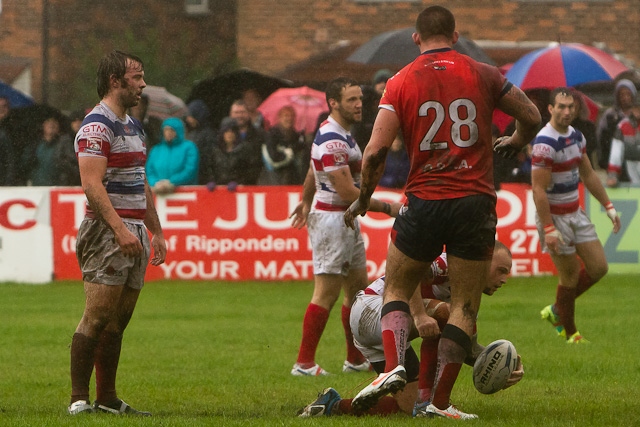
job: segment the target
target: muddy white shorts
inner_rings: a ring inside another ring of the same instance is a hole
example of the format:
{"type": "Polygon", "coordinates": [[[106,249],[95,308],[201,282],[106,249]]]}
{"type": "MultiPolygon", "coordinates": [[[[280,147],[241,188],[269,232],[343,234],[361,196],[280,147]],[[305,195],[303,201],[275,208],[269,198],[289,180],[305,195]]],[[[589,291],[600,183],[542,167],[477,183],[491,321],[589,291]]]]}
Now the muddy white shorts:
{"type": "Polygon", "coordinates": [[[350,325],[354,338],[354,343],[358,349],[371,363],[384,361],[385,359],[382,341],[381,322],[381,311],[383,304],[383,297],[379,295],[367,295],[363,291],[359,291],[351,308],[350,325]]]}
{"type": "Polygon", "coordinates": [[[344,224],[343,212],[327,212],[315,211],[308,214],[307,227],[313,254],[314,274],[340,274],[346,276],[351,269],[366,269],[366,256],[364,244],[360,231],[360,227],[357,221],[355,231],[344,224]]]}
{"type": "MultiPolygon", "coordinates": [[[[559,253],[566,255],[576,253],[575,245],[578,244],[598,240],[595,227],[582,209],[580,209],[575,212],[561,215],[552,215],[552,219],[555,227],[561,234],[565,243],[559,245],[559,253]]],[[[537,214],[536,217],[536,224],[540,240],[541,248],[543,252],[548,252],[544,239],[544,227],[537,214]]]]}

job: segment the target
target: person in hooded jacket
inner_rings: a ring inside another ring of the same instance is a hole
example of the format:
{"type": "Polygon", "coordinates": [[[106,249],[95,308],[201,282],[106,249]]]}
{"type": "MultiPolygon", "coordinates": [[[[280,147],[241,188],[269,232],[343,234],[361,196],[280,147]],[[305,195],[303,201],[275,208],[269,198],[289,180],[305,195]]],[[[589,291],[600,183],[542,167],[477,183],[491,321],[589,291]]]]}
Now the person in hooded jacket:
{"type": "Polygon", "coordinates": [[[159,143],[150,150],[146,166],[147,179],[154,193],[159,194],[173,193],[176,186],[187,185],[194,185],[198,184],[199,152],[195,143],[185,139],[185,126],[180,118],[168,118],[162,122],[162,137],[159,143]]]}
{"type": "MultiPolygon", "coordinates": [[[[611,142],[617,130],[617,126],[621,121],[629,116],[636,100],[637,90],[633,82],[627,79],[621,79],[616,83],[614,91],[614,105],[607,109],[601,116],[598,122],[596,133],[598,147],[597,148],[598,166],[602,169],[607,170],[609,161],[611,146],[611,142]]],[[[623,173],[620,178],[626,180],[626,173],[623,173]]]]}
{"type": "Polygon", "coordinates": [[[216,144],[207,152],[203,153],[203,166],[205,169],[203,173],[207,188],[212,191],[219,185],[226,185],[228,190],[235,191],[238,184],[245,185],[252,185],[251,178],[252,173],[248,173],[252,163],[252,148],[247,141],[241,140],[238,124],[234,119],[227,117],[222,120],[220,127],[216,144]]]}

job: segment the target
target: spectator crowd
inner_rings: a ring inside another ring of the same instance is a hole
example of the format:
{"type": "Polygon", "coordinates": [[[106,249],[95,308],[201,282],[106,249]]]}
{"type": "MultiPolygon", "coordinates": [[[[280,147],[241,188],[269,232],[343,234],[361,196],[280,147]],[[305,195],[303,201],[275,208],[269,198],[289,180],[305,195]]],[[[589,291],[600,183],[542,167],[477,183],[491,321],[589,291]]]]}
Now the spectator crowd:
{"type": "MultiPolygon", "coordinates": [[[[205,185],[212,191],[220,185],[233,190],[239,185],[302,185],[307,171],[311,145],[315,134],[295,128],[296,110],[287,104],[279,110],[276,123],[268,124],[258,110],[262,100],[257,90],[249,89],[229,107],[228,115],[219,123],[214,122],[208,105],[199,98],[188,103],[188,113],[183,117],[171,117],[165,120],[148,113],[149,99],[144,93],[138,105],[129,110],[129,115],[140,122],[145,131],[148,154],[147,172],[152,190],[160,195],[173,192],[176,187],[186,185],[205,185]]],[[[88,109],[75,111],[65,115],[52,108],[41,110],[27,130],[16,130],[9,99],[0,97],[0,186],[80,186],[79,172],[74,150],[74,138],[88,109]]],[[[583,95],[577,91],[575,118],[572,125],[583,133],[587,140],[587,154],[595,169],[599,172],[607,186],[614,187],[623,182],[640,185],[640,108],[637,103],[637,87],[630,79],[619,79],[615,85],[612,107],[602,110],[596,122],[590,119],[583,95]]],[[[375,73],[370,85],[363,85],[363,120],[353,125],[352,132],[361,150],[367,144],[386,82],[393,74],[384,68],[375,73]]],[[[503,182],[531,183],[531,150],[529,145],[515,158],[506,160],[499,156],[494,157],[494,178],[497,190],[503,182]]],[[[402,136],[398,135],[388,154],[385,171],[379,185],[386,188],[403,188],[410,167],[402,136]]],[[[548,90],[533,90],[526,93],[537,105],[542,118],[541,127],[549,120],[547,105],[548,90]]],[[[502,131],[494,125],[494,138],[511,134],[515,128],[512,122],[502,131]]],[[[326,118],[326,113],[318,117],[316,130],[326,118]]],[[[24,120],[17,125],[25,126],[24,120]]]]}

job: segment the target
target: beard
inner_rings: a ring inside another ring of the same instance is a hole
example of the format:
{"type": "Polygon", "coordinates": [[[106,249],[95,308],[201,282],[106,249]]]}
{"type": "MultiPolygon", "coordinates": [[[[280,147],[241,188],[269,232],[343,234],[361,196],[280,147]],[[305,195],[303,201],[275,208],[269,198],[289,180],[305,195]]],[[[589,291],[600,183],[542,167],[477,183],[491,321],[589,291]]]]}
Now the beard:
{"type": "Polygon", "coordinates": [[[121,92],[120,101],[124,108],[128,109],[129,108],[134,107],[138,105],[139,101],[138,95],[131,89],[131,85],[123,78],[121,81],[121,87],[127,91],[122,93],[121,92]]]}
{"type": "Polygon", "coordinates": [[[342,118],[343,117],[348,123],[353,124],[358,123],[362,121],[362,114],[361,112],[356,114],[356,113],[348,111],[341,106],[339,106],[338,111],[342,118]]]}

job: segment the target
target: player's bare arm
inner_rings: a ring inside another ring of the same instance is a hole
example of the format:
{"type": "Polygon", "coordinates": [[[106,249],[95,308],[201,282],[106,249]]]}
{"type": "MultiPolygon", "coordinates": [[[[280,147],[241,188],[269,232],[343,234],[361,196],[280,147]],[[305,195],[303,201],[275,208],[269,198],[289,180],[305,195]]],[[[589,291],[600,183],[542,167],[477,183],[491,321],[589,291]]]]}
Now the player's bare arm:
{"type": "Polygon", "coordinates": [[[150,261],[152,265],[157,266],[165,262],[167,250],[162,228],[155,207],[153,194],[148,184],[145,179],[146,209],[144,222],[146,227],[152,234],[151,244],[153,249],[153,254],[150,261]]]}
{"type": "Polygon", "coordinates": [[[360,215],[364,215],[369,209],[373,210],[371,197],[384,171],[387,154],[400,128],[400,123],[395,112],[384,109],[380,109],[376,118],[371,138],[363,154],[362,178],[359,197],[351,205],[345,213],[345,224],[353,229],[355,218],[360,215]]]}
{"type": "Polygon", "coordinates": [[[579,167],[579,173],[582,181],[590,194],[594,196],[607,211],[607,216],[611,219],[613,226],[613,232],[616,233],[620,230],[621,224],[620,218],[612,204],[600,179],[593,169],[586,153],[583,153],[579,167]]]}
{"type": "Polygon", "coordinates": [[[420,286],[417,286],[409,302],[410,309],[416,331],[412,331],[412,336],[414,332],[424,339],[430,339],[438,337],[440,334],[440,330],[436,319],[428,315],[421,294],[420,286]]]}
{"type": "MultiPolygon", "coordinates": [[[[354,181],[348,166],[345,166],[328,173],[328,178],[333,187],[343,201],[356,203],[361,193],[361,190],[355,186],[354,181]]],[[[401,205],[397,203],[384,202],[374,198],[369,198],[369,207],[367,210],[374,212],[382,212],[393,217],[397,216],[399,210],[401,205]]],[[[348,223],[347,225],[351,227],[348,223]]]]}
{"type": "Polygon", "coordinates": [[[302,200],[296,207],[289,217],[292,219],[292,227],[299,229],[303,228],[306,225],[308,216],[316,189],[315,184],[315,175],[312,167],[310,166],[309,168],[303,184],[302,200]]]}
{"type": "Polygon", "coordinates": [[[532,190],[533,198],[537,213],[541,222],[545,228],[545,235],[544,239],[546,245],[552,253],[557,253],[560,243],[562,243],[562,235],[555,229],[550,210],[550,206],[547,195],[546,190],[551,183],[552,177],[551,168],[538,168],[532,170],[532,190]]]}
{"type": "Polygon", "coordinates": [[[516,129],[512,135],[498,138],[494,144],[494,150],[507,158],[513,157],[535,138],[541,119],[538,109],[522,90],[513,85],[506,94],[502,97],[498,103],[498,108],[516,119],[516,129]]]}
{"type": "Polygon", "coordinates": [[[122,251],[125,256],[138,257],[143,256],[143,249],[142,244],[138,238],[127,229],[119,215],[117,214],[110,201],[102,180],[106,172],[107,164],[107,159],[102,157],[81,156],[78,160],[82,186],[83,190],[92,209],[98,217],[102,218],[105,223],[113,232],[116,240],[122,251]]]}

